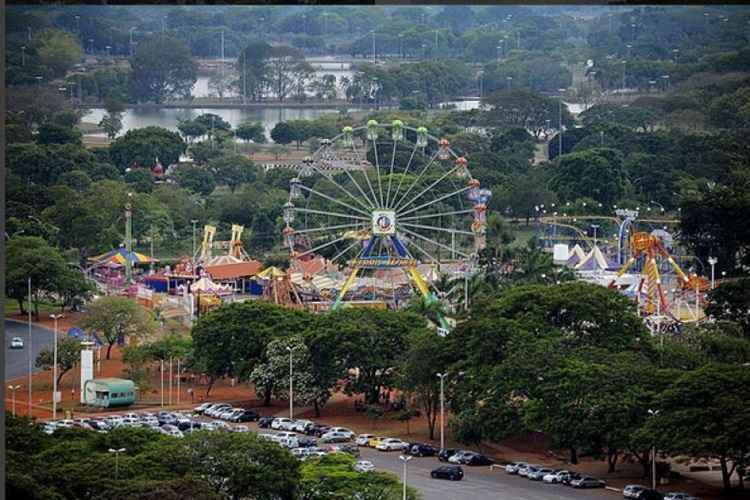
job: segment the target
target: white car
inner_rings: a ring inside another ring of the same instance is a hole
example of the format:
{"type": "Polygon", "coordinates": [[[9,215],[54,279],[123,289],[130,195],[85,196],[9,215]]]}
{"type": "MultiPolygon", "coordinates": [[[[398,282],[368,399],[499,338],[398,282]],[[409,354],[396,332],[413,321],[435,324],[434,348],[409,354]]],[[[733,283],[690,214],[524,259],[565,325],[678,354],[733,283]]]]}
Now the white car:
{"type": "Polygon", "coordinates": [[[225,422],[216,420],[212,422],[211,422],[215,428],[216,429],[227,430],[231,430],[231,426],[225,422]]]}
{"type": "Polygon", "coordinates": [[[205,413],[205,415],[210,416],[215,418],[219,414],[227,410],[232,408],[230,404],[222,403],[211,407],[205,413]]]}
{"type": "Polygon", "coordinates": [[[333,427],[328,431],[331,432],[336,432],[346,434],[348,435],[349,439],[353,439],[355,435],[356,434],[352,431],[346,428],[340,427],[333,427]]]}
{"type": "Polygon", "coordinates": [[[291,450],[291,454],[296,458],[300,459],[304,459],[307,456],[308,452],[307,448],[295,448],[291,450]]]}
{"type": "Polygon", "coordinates": [[[273,420],[271,424],[271,428],[275,430],[284,430],[288,429],[293,422],[291,419],[287,418],[280,417],[273,420]]]}
{"type": "Polygon", "coordinates": [[[146,417],[141,419],[141,422],[143,426],[151,428],[159,428],[159,423],[157,418],[155,417],[146,417]]]}
{"type": "Polygon", "coordinates": [[[304,433],[308,427],[314,425],[314,422],[309,420],[301,419],[295,421],[293,425],[291,426],[290,430],[300,433],[304,433]]]}
{"type": "Polygon", "coordinates": [[[49,435],[53,434],[56,429],[58,428],[56,423],[52,421],[48,422],[44,422],[42,431],[49,435]]]}
{"type": "Polygon", "coordinates": [[[542,480],[545,475],[550,474],[555,472],[556,471],[550,468],[540,468],[533,472],[528,475],[528,479],[533,480],[539,481],[542,480]]]}
{"type": "Polygon", "coordinates": [[[10,348],[13,349],[21,349],[24,347],[24,343],[22,338],[20,337],[13,337],[10,344],[10,348]]]}
{"type": "Polygon", "coordinates": [[[125,427],[141,427],[141,423],[140,419],[126,416],[121,419],[121,423],[118,425],[125,427]]]}
{"type": "Polygon", "coordinates": [[[240,409],[231,407],[221,412],[219,412],[216,416],[216,418],[227,421],[232,419],[231,418],[235,415],[240,413],[244,410],[240,409]]]}
{"type": "Polygon", "coordinates": [[[542,481],[546,483],[556,484],[557,483],[561,483],[563,477],[568,475],[570,471],[564,470],[554,471],[550,473],[546,474],[542,477],[542,481]]]}
{"type": "Polygon", "coordinates": [[[681,492],[669,492],[664,495],[664,500],[699,500],[699,499],[687,493],[681,492]]]}
{"type": "Polygon", "coordinates": [[[180,430],[173,426],[169,425],[170,426],[165,426],[160,429],[160,431],[164,434],[172,436],[181,438],[185,436],[184,435],[180,430]]]}
{"type": "Polygon", "coordinates": [[[62,420],[57,422],[57,427],[60,428],[72,428],[75,421],[68,419],[65,420],[62,420]]]}
{"type": "Polygon", "coordinates": [[[642,491],[649,489],[645,486],[641,485],[637,485],[626,485],[623,489],[623,497],[631,499],[637,499],[642,491]]]}
{"type": "Polygon", "coordinates": [[[387,451],[404,450],[409,444],[397,438],[388,438],[380,441],[376,448],[381,451],[387,451]]]}
{"type": "Polygon", "coordinates": [[[214,403],[209,402],[205,402],[198,406],[193,409],[193,412],[196,413],[200,414],[202,413],[211,407],[214,403]]]}
{"type": "Polygon", "coordinates": [[[356,439],[355,441],[358,446],[367,446],[369,442],[370,439],[376,437],[375,435],[369,434],[360,434],[356,439]]]}
{"type": "Polygon", "coordinates": [[[324,457],[327,455],[324,451],[308,451],[307,455],[302,459],[305,460],[324,457]]]}
{"type": "Polygon", "coordinates": [[[524,462],[511,462],[505,466],[505,469],[506,473],[513,474],[518,474],[519,469],[520,467],[528,465],[524,462]]]}
{"type": "Polygon", "coordinates": [[[258,434],[258,437],[270,441],[274,441],[275,443],[277,439],[276,434],[264,432],[258,434]]]}
{"type": "Polygon", "coordinates": [[[355,471],[363,473],[368,472],[375,470],[375,466],[372,462],[365,460],[361,460],[356,462],[356,463],[353,467],[355,471]]]}
{"type": "Polygon", "coordinates": [[[243,425],[238,425],[233,428],[233,431],[236,432],[245,433],[250,432],[250,430],[247,426],[243,425]]]}

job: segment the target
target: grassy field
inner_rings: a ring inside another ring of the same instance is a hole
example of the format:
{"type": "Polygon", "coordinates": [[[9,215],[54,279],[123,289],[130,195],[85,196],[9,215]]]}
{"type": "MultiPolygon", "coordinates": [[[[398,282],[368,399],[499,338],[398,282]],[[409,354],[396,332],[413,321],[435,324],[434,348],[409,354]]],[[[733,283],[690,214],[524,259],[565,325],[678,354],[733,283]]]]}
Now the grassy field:
{"type": "MultiPolygon", "coordinates": [[[[40,316],[45,317],[53,313],[57,314],[61,311],[59,305],[46,302],[40,302],[39,307],[39,312],[40,316]]],[[[5,298],[4,305],[4,312],[6,317],[10,315],[16,315],[20,314],[18,303],[15,299],[5,298]]],[[[25,301],[25,306],[28,311],[28,300],[25,301]]]]}

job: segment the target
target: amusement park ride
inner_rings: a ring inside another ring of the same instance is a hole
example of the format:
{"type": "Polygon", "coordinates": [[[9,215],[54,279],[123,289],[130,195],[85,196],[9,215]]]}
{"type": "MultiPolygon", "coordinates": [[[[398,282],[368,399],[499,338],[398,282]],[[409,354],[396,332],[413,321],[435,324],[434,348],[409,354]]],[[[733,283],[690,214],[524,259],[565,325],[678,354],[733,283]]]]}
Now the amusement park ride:
{"type": "MultiPolygon", "coordinates": [[[[364,273],[382,275],[398,270],[405,272],[428,304],[438,302],[418,268],[422,260],[438,267],[447,263],[460,263],[464,269],[470,268],[478,251],[485,247],[486,211],[491,192],[481,188],[479,181],[471,176],[466,158],[457,156],[446,139],[438,140],[423,127],[411,128],[397,119],[387,126],[370,120],[365,127],[346,127],[334,138],[322,141],[319,149],[304,162],[298,176],[291,180],[289,199],[284,207],[283,216],[286,225],[282,232],[285,246],[289,248],[292,259],[304,260],[316,253],[327,252],[331,262],[347,259],[348,275],[331,306],[333,311],[347,304],[346,298],[364,273]]],[[[448,331],[447,320],[440,318],[440,327],[448,331]]]]}

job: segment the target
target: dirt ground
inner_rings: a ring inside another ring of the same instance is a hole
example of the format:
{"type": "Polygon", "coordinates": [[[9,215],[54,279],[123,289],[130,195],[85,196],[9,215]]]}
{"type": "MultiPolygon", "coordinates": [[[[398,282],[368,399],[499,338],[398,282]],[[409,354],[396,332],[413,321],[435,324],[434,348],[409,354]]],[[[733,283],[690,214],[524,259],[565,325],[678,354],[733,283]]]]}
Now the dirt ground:
{"type": "MultiPolygon", "coordinates": [[[[642,469],[638,463],[618,462],[616,473],[608,474],[606,461],[582,457],[575,467],[565,462],[565,451],[554,452],[550,450],[548,441],[543,434],[532,433],[495,444],[483,445],[480,450],[500,463],[512,461],[526,461],[561,468],[569,468],[605,479],[610,486],[621,487],[627,484],[648,484],[648,479],[642,479],[642,469]]],[[[332,425],[346,427],[358,433],[368,433],[401,438],[407,441],[430,443],[439,447],[439,417],[436,423],[434,438],[430,439],[427,421],[423,415],[406,423],[396,420],[398,412],[386,411],[382,417],[374,420],[354,409],[354,399],[339,392],[322,408],[320,418],[315,418],[313,408],[295,408],[295,417],[312,419],[332,425]]],[[[171,401],[168,386],[169,367],[165,366],[164,409],[187,410],[204,401],[224,401],[239,406],[255,408],[262,415],[288,415],[288,401],[273,401],[271,407],[262,407],[248,383],[236,383],[229,379],[220,379],[214,385],[208,398],[206,398],[207,381],[187,378],[181,383],[179,393],[176,386],[176,364],[173,364],[174,383],[171,401]],[[192,387],[193,391],[192,400],[189,391],[192,387]]],[[[66,412],[72,411],[74,416],[123,412],[122,408],[109,411],[88,409],[78,405],[80,372],[77,368],[65,374],[61,383],[63,402],[58,407],[58,418],[69,416],[66,412]]],[[[52,372],[48,370],[33,375],[32,416],[41,419],[51,418],[52,372]]],[[[672,491],[686,491],[705,500],[721,498],[719,488],[681,476],[667,487],[672,491]]],[[[158,364],[150,370],[150,391],[146,394],[139,394],[138,401],[129,410],[162,410],[158,364]]],[[[114,346],[111,360],[102,359],[100,373],[94,373],[98,377],[125,377],[126,373],[120,350],[114,346]]],[[[59,329],[64,332],[80,320],[80,316],[73,313],[60,320],[59,329]]],[[[16,393],[17,413],[27,415],[26,390],[16,393]]],[[[465,447],[454,441],[446,424],[446,447],[465,447]]],[[[52,329],[52,320],[42,318],[37,324],[52,329]]],[[[9,383],[25,384],[27,378],[23,377],[9,383]]],[[[11,400],[5,398],[6,408],[10,408],[11,400]]],[[[13,319],[26,319],[21,317],[9,316],[13,319]]]]}

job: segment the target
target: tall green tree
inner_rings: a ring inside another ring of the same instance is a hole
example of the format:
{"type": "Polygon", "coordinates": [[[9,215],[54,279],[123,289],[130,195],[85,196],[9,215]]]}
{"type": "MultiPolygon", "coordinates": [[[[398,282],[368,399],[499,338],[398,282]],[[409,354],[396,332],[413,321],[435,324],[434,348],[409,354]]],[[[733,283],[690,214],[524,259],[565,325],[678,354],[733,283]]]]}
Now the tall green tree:
{"type": "MultiPolygon", "coordinates": [[[[61,380],[66,373],[76,367],[80,359],[81,343],[79,340],[71,337],[67,337],[58,341],[57,365],[58,369],[57,383],[59,388],[61,380]]],[[[41,369],[52,369],[54,365],[54,357],[53,352],[49,349],[45,349],[38,354],[34,364],[41,369]]]]}
{"type": "Polygon", "coordinates": [[[122,136],[118,138],[110,145],[109,154],[114,164],[123,171],[133,165],[152,168],[155,164],[157,159],[164,165],[168,166],[178,162],[180,157],[186,150],[186,145],[178,133],[159,127],[147,127],[138,129],[131,129],[122,136]]]}
{"type": "Polygon", "coordinates": [[[140,41],[131,62],[132,69],[131,92],[132,97],[139,102],[150,102],[161,103],[171,98],[185,99],[190,98],[193,87],[197,79],[196,66],[189,49],[181,40],[166,35],[158,34],[149,36],[140,41]]]}
{"type": "Polygon", "coordinates": [[[109,361],[111,355],[111,349],[120,338],[126,341],[130,338],[142,338],[155,331],[155,323],[150,313],[133,299],[115,296],[100,297],[88,305],[88,313],[81,325],[84,328],[97,333],[102,341],[108,344],[106,357],[109,361]]]}

